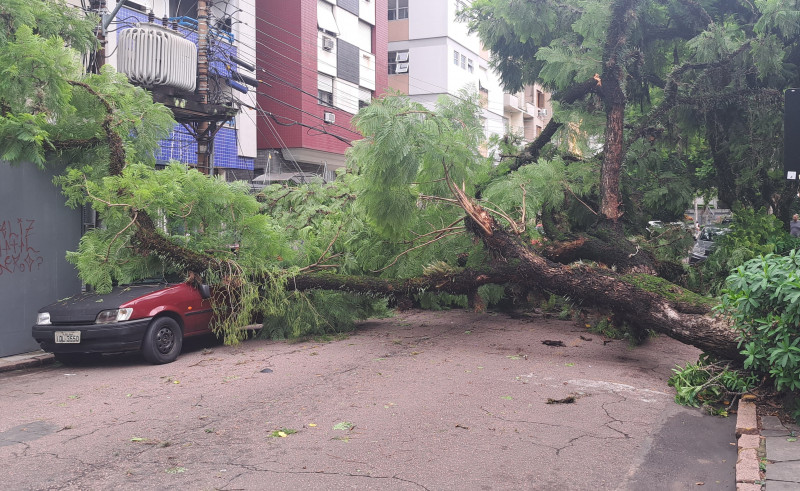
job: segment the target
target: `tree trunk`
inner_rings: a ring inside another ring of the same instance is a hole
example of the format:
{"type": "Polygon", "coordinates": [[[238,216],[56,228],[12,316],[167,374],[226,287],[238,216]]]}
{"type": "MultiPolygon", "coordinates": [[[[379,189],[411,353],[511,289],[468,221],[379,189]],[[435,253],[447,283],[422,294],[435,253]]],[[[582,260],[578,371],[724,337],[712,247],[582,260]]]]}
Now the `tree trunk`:
{"type": "MultiPolygon", "coordinates": [[[[743,359],[737,346],[737,335],[726,318],[711,316],[711,305],[697,297],[692,301],[671,300],[664,295],[634,285],[640,280],[646,281],[647,275],[623,277],[610,272],[584,267],[571,267],[553,263],[529,250],[519,239],[502,229],[489,216],[490,223],[468,227],[482,239],[487,247],[508,261],[514,261],[520,275],[526,279],[526,283],[577,300],[583,304],[610,310],[633,326],[642,329],[651,329],[724,358],[735,360],[743,359]],[[485,233],[487,229],[492,233],[485,233]]],[[[670,286],[668,291],[676,296],[686,294],[678,286],[670,286]]],[[[691,294],[683,298],[694,298],[691,294]]]]}
{"type": "Polygon", "coordinates": [[[620,175],[625,152],[623,136],[626,97],[623,90],[624,76],[624,68],[621,56],[627,43],[627,34],[630,27],[635,21],[635,10],[638,5],[638,0],[617,0],[612,6],[612,18],[604,45],[603,58],[602,94],[606,111],[606,124],[603,162],[601,172],[600,195],[601,199],[600,214],[607,219],[615,230],[621,231],[619,220],[622,215],[620,191],[620,175]]]}
{"type": "Polygon", "coordinates": [[[737,346],[737,335],[726,318],[712,316],[712,304],[707,300],[668,283],[657,283],[657,277],[643,274],[623,276],[598,268],[566,266],[554,263],[534,253],[517,237],[505,231],[489,216],[476,207],[474,213],[483,222],[479,225],[473,217],[466,220],[467,227],[502,261],[482,271],[467,269],[423,277],[398,280],[343,276],[325,273],[304,273],[290,280],[286,287],[301,290],[321,289],[365,293],[376,293],[403,299],[421,291],[445,292],[470,295],[480,286],[486,284],[514,284],[531,289],[542,289],[576,300],[582,305],[613,311],[615,316],[638,329],[650,329],[696,347],[721,358],[739,361],[743,359],[737,346]]]}

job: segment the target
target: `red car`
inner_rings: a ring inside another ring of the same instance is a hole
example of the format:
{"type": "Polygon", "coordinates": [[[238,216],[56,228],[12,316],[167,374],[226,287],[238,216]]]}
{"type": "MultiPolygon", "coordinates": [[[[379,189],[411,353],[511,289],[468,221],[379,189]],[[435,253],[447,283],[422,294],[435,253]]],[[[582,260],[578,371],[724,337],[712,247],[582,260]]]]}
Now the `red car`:
{"type": "Polygon", "coordinates": [[[43,350],[54,353],[57,360],[67,363],[76,363],[90,354],[130,351],[140,351],[146,360],[155,364],[171,363],[181,352],[184,337],[209,333],[213,312],[210,303],[210,289],[207,284],[196,287],[186,283],[151,283],[116,287],[108,294],[85,293],[56,302],[39,310],[32,334],[43,350]]]}

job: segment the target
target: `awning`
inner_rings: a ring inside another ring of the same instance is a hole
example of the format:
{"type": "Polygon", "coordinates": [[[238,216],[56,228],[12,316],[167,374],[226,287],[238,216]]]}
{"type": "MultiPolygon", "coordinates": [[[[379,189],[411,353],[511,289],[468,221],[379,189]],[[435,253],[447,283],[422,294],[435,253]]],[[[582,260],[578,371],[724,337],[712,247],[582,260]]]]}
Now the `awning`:
{"type": "Polygon", "coordinates": [[[293,181],[297,183],[301,183],[303,182],[308,183],[315,179],[324,179],[320,175],[308,172],[289,172],[285,173],[266,173],[258,176],[253,179],[252,182],[260,184],[265,184],[275,182],[280,182],[293,181]]]}
{"type": "Polygon", "coordinates": [[[333,13],[333,9],[331,5],[320,0],[318,0],[318,6],[317,10],[318,24],[319,29],[326,31],[335,36],[338,36],[340,32],[333,13]]]}

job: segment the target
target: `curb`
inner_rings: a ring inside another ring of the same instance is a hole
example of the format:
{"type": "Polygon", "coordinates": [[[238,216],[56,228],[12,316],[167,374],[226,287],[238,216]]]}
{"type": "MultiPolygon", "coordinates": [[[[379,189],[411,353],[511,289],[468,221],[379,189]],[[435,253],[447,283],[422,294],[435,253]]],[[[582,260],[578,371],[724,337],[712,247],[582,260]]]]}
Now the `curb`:
{"type": "Polygon", "coordinates": [[[55,359],[51,353],[46,353],[42,351],[29,354],[18,355],[0,359],[0,373],[47,365],[54,363],[55,359]]]}
{"type": "Polygon", "coordinates": [[[736,433],[738,449],[738,455],[735,469],[736,477],[736,491],[761,491],[764,480],[764,476],[760,468],[761,458],[765,457],[765,443],[759,432],[758,419],[755,402],[755,396],[747,395],[742,397],[738,404],[736,427],[736,433]]]}

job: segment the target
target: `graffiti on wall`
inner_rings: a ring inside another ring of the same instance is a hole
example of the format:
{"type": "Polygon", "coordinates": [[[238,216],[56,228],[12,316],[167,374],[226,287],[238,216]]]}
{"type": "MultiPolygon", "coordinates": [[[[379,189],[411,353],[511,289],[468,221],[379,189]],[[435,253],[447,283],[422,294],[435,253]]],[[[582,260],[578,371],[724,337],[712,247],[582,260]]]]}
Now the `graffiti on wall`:
{"type": "Polygon", "coordinates": [[[34,248],[31,239],[33,235],[35,220],[18,218],[17,219],[5,220],[0,221],[0,276],[6,274],[30,272],[38,270],[44,262],[39,250],[34,248]]]}

